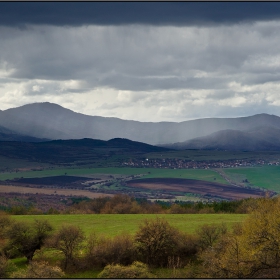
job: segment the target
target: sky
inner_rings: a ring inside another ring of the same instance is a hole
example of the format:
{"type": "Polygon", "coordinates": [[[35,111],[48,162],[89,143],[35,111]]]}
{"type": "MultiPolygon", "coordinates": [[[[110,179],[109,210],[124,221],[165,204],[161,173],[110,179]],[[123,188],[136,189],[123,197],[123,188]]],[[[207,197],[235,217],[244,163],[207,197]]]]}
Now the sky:
{"type": "Polygon", "coordinates": [[[154,122],[166,121],[179,122],[192,119],[215,117],[238,117],[266,113],[280,116],[280,2],[108,2],[0,2],[0,109],[4,110],[35,102],[52,102],[77,112],[90,115],[154,122]]]}

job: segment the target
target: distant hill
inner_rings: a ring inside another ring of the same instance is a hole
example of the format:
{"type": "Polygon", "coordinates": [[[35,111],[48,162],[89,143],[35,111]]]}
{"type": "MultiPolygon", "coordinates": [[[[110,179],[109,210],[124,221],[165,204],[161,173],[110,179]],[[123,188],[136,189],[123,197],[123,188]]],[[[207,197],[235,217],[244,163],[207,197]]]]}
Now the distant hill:
{"type": "Polygon", "coordinates": [[[269,150],[280,150],[280,129],[269,127],[265,127],[261,126],[247,131],[233,130],[222,130],[203,137],[199,137],[186,141],[180,143],[176,143],[168,145],[163,146],[174,149],[198,149],[221,150],[241,150],[246,151],[269,150]]]}
{"type": "Polygon", "coordinates": [[[0,126],[13,131],[18,134],[39,138],[56,139],[79,139],[88,138],[106,140],[114,138],[124,138],[154,145],[183,142],[194,138],[206,136],[222,130],[231,130],[248,131],[260,126],[280,129],[280,118],[274,115],[262,114],[247,117],[233,118],[209,118],[186,121],[178,123],[172,122],[160,122],[156,123],[150,122],[142,122],[112,118],[85,115],[71,111],[56,104],[46,102],[44,103],[35,103],[26,105],[16,108],[0,111],[0,126]]]}
{"type": "Polygon", "coordinates": [[[56,140],[44,142],[14,142],[6,141],[0,142],[0,155],[9,158],[19,159],[56,164],[61,164],[80,165],[98,163],[109,160],[117,162],[121,162],[125,159],[130,158],[134,158],[138,156],[142,156],[146,153],[168,151],[168,149],[147,144],[133,141],[126,139],[112,139],[108,141],[89,139],[83,139],[79,140],[56,140]]]}
{"type": "Polygon", "coordinates": [[[49,139],[43,139],[30,136],[19,134],[18,134],[15,132],[4,127],[0,126],[0,141],[15,141],[32,142],[37,142],[46,141],[49,139]]]}

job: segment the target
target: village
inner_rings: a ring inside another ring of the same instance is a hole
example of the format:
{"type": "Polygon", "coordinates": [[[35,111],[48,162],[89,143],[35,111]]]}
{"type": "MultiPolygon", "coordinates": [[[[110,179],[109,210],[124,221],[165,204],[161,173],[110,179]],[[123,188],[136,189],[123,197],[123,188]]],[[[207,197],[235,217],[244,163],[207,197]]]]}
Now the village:
{"type": "Polygon", "coordinates": [[[121,163],[121,166],[138,167],[158,168],[177,169],[199,169],[222,168],[228,168],[257,166],[270,165],[274,165],[278,166],[280,161],[269,161],[261,159],[253,160],[248,160],[244,159],[238,160],[223,160],[199,161],[179,159],[151,159],[145,158],[147,159],[131,159],[127,161],[121,163]]]}

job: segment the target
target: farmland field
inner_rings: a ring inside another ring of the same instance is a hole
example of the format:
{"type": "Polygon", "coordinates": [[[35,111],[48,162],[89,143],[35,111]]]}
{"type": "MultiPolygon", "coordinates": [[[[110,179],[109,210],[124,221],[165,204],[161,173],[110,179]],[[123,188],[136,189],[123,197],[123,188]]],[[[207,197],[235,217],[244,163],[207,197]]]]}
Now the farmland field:
{"type": "Polygon", "coordinates": [[[185,232],[192,233],[200,226],[207,223],[210,224],[218,224],[224,222],[230,227],[239,222],[243,221],[248,216],[244,214],[88,214],[86,215],[83,214],[79,215],[16,215],[11,217],[17,221],[29,222],[35,219],[48,219],[55,229],[59,228],[62,224],[73,224],[81,227],[88,236],[92,231],[99,235],[102,234],[109,236],[115,236],[125,232],[133,234],[137,231],[139,225],[146,219],[153,219],[157,217],[166,219],[171,225],[185,232]]]}
{"type": "Polygon", "coordinates": [[[0,173],[0,180],[4,180],[18,178],[38,178],[52,176],[59,176],[67,174],[68,175],[82,176],[87,176],[95,174],[118,174],[129,175],[146,174],[141,178],[184,178],[201,180],[210,181],[214,181],[221,183],[227,184],[226,180],[223,179],[220,175],[213,171],[209,170],[205,170],[193,169],[189,170],[183,169],[166,169],[144,168],[112,168],[85,168],[77,169],[71,168],[55,169],[51,169],[39,171],[14,172],[8,173],[0,173]]]}
{"type": "Polygon", "coordinates": [[[280,193],[280,166],[262,166],[264,167],[244,168],[237,168],[223,169],[223,171],[231,180],[236,182],[237,183],[238,183],[243,180],[248,179],[249,183],[255,186],[275,191],[279,193],[280,193]]]}
{"type": "MultiPolygon", "coordinates": [[[[258,167],[252,168],[238,168],[230,169],[228,174],[227,169],[223,169],[224,176],[213,170],[205,169],[176,169],[154,168],[135,168],[127,167],[123,168],[111,167],[109,168],[69,168],[19,172],[7,173],[0,173],[0,179],[10,181],[0,184],[0,192],[17,192],[16,186],[19,192],[24,193],[37,193],[54,194],[62,188],[65,195],[81,195],[93,198],[101,195],[97,193],[102,193],[115,194],[120,192],[124,192],[132,196],[143,196],[150,199],[175,199],[174,196],[183,196],[187,193],[201,196],[201,200],[208,199],[240,199],[250,197],[258,197],[266,195],[262,190],[244,187],[240,187],[241,183],[231,178],[245,178],[243,174],[236,175],[235,171],[250,170],[258,170],[258,167]],[[230,182],[235,183],[240,186],[230,185],[228,181],[221,176],[231,177],[230,182]],[[156,185],[155,180],[161,181],[156,185]],[[27,187],[34,187],[32,189],[27,187]],[[37,190],[38,187],[42,188],[37,190]]],[[[252,187],[258,185],[250,181],[252,187]]]]}
{"type": "Polygon", "coordinates": [[[64,189],[52,188],[42,188],[18,186],[4,185],[0,185],[0,193],[10,193],[31,194],[40,194],[55,195],[76,196],[81,196],[88,197],[92,199],[100,197],[111,196],[113,195],[111,194],[107,194],[101,193],[91,192],[87,190],[64,189]]]}
{"type": "Polygon", "coordinates": [[[210,182],[199,180],[184,179],[174,178],[149,178],[151,179],[132,180],[127,182],[127,185],[133,188],[140,188],[152,190],[160,190],[162,193],[168,191],[175,191],[200,194],[201,195],[207,195],[229,199],[239,199],[251,197],[257,198],[258,197],[264,197],[265,193],[261,190],[251,189],[218,183],[214,182],[210,182]]]}

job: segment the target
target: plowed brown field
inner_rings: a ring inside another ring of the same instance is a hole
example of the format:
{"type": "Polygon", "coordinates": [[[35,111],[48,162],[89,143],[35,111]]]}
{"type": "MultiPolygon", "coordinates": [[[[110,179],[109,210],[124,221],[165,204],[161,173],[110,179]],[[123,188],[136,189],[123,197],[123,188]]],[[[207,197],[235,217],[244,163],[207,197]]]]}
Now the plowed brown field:
{"type": "Polygon", "coordinates": [[[198,180],[173,178],[149,178],[151,179],[131,180],[126,182],[129,187],[136,188],[149,189],[151,190],[164,192],[164,193],[172,191],[187,193],[193,193],[197,194],[223,198],[228,199],[241,199],[251,197],[256,198],[265,196],[265,192],[261,190],[257,189],[245,188],[236,186],[198,180]]]}

